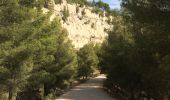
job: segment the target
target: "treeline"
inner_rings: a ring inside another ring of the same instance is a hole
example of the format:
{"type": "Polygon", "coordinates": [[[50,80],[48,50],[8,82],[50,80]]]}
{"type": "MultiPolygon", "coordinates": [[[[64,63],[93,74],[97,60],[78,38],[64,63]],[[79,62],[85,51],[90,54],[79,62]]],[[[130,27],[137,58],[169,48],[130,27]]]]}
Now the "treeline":
{"type": "Polygon", "coordinates": [[[120,11],[120,15],[114,17],[113,23],[114,27],[112,32],[110,32],[107,41],[103,43],[101,50],[100,56],[100,64],[102,69],[106,71],[107,75],[107,79],[105,85],[108,89],[108,91],[114,95],[118,95],[122,100],[170,100],[170,27],[169,29],[170,23],[170,1],[166,0],[161,1],[157,0],[156,1],[150,0],[122,0],[122,8],[120,11]]]}
{"type": "MultiPolygon", "coordinates": [[[[86,0],[65,0],[68,1],[66,2],[70,4],[74,3],[82,5],[90,5],[90,3],[86,0]]],[[[63,0],[54,0],[56,4],[60,4],[63,3],[63,0]]]]}
{"type": "MultiPolygon", "coordinates": [[[[104,2],[100,0],[98,1],[94,0],[90,1],[86,0],[65,0],[69,3],[72,4],[73,3],[80,4],[80,7],[86,6],[90,6],[93,7],[93,12],[98,13],[96,14],[101,14],[102,13],[103,15],[104,10],[106,12],[108,16],[113,14],[111,13],[115,11],[111,9],[109,5],[110,4],[104,3],[104,2]]],[[[56,3],[60,2],[60,4],[62,0],[55,0],[56,3]]]]}
{"type": "Polygon", "coordinates": [[[85,79],[92,75],[95,70],[97,70],[98,59],[95,52],[94,45],[92,44],[88,44],[84,47],[78,51],[75,50],[67,36],[67,31],[61,27],[59,20],[57,18],[50,22],[51,11],[47,14],[42,14],[41,6],[42,8],[46,2],[43,0],[35,0],[31,1],[25,0],[1,0],[0,3],[0,100],[38,100],[53,99],[65,89],[72,85],[75,80],[81,79],[85,79]]]}

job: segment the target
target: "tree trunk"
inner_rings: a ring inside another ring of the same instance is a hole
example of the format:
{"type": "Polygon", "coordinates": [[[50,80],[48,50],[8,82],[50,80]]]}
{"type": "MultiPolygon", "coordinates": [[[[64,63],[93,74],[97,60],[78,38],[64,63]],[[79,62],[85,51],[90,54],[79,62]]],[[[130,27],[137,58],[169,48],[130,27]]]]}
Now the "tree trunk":
{"type": "Polygon", "coordinates": [[[43,83],[40,89],[41,96],[42,100],[46,99],[44,97],[44,85],[43,83]]]}
{"type": "Polygon", "coordinates": [[[131,92],[130,97],[128,100],[136,100],[135,95],[135,93],[133,92],[131,92]]]}
{"type": "Polygon", "coordinates": [[[86,81],[87,79],[87,74],[86,76],[86,81]]]}
{"type": "Polygon", "coordinates": [[[13,88],[14,87],[10,86],[8,91],[9,93],[8,100],[12,100],[13,98],[13,88]]]}
{"type": "Polygon", "coordinates": [[[150,96],[149,97],[148,95],[147,100],[150,100],[150,96]]]}

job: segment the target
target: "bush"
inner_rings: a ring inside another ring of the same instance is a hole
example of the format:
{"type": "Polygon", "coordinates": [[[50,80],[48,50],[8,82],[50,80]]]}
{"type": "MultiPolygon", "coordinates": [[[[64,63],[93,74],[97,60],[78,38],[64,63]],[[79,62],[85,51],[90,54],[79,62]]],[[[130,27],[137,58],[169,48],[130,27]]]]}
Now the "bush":
{"type": "Polygon", "coordinates": [[[101,1],[99,1],[94,5],[97,7],[103,10],[108,12],[109,10],[110,12],[110,8],[108,4],[101,1]]]}
{"type": "Polygon", "coordinates": [[[95,7],[94,7],[91,12],[93,13],[100,14],[98,13],[102,11],[98,8],[96,7],[95,7]]]}
{"type": "Polygon", "coordinates": [[[78,17],[80,21],[81,20],[84,19],[82,17],[78,17]]]}
{"type": "Polygon", "coordinates": [[[108,32],[108,29],[104,28],[104,32],[108,32]]]}
{"type": "Polygon", "coordinates": [[[61,0],[55,0],[55,4],[60,4],[64,2],[61,0]]]}
{"type": "Polygon", "coordinates": [[[90,22],[90,20],[89,20],[85,22],[83,23],[85,24],[89,24],[90,22]]]}
{"type": "Polygon", "coordinates": [[[76,7],[76,13],[79,13],[80,10],[79,7],[76,7]]]}
{"type": "Polygon", "coordinates": [[[104,13],[102,12],[100,12],[99,15],[99,17],[104,17],[104,13]]]}
{"type": "Polygon", "coordinates": [[[67,2],[72,4],[73,3],[79,4],[83,6],[86,5],[90,5],[90,3],[86,0],[67,0],[67,2]]]}
{"type": "Polygon", "coordinates": [[[85,9],[83,9],[81,13],[82,13],[83,16],[86,14],[85,9]]]}
{"type": "Polygon", "coordinates": [[[97,69],[98,63],[99,63],[98,58],[95,51],[94,46],[94,44],[88,44],[86,45],[82,48],[79,50],[78,55],[78,77],[83,77],[83,79],[86,79],[93,74],[93,72],[97,69]]]}
{"type": "Polygon", "coordinates": [[[69,16],[69,10],[65,7],[64,6],[63,15],[62,19],[65,21],[67,21],[67,19],[69,16]]]}
{"type": "Polygon", "coordinates": [[[91,25],[91,28],[95,28],[95,24],[93,22],[91,25]]]}
{"type": "Polygon", "coordinates": [[[107,22],[108,24],[112,24],[111,18],[109,17],[108,16],[107,22]]]}

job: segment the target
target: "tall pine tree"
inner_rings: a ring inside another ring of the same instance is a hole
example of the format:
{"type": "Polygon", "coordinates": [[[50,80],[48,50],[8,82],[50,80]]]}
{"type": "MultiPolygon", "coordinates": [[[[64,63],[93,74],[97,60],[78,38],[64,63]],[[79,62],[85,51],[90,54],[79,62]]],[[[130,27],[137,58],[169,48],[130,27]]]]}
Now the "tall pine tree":
{"type": "MultiPolygon", "coordinates": [[[[34,0],[30,1],[24,0],[7,0],[9,1],[3,0],[5,1],[1,1],[0,8],[0,51],[0,80],[1,78],[0,85],[0,90],[4,92],[7,91],[9,95],[8,96],[8,100],[13,100],[18,94],[17,98],[22,98],[20,94],[26,91],[30,93],[35,90],[42,90],[42,99],[45,97],[43,96],[48,94],[51,89],[61,88],[65,84],[69,84],[69,81],[74,77],[75,71],[77,64],[76,54],[67,36],[67,32],[63,30],[58,20],[56,19],[50,22],[50,13],[43,16],[41,9],[45,2],[44,0],[37,0],[39,1],[34,0]]],[[[29,99],[29,97],[25,99],[29,99]]]]}

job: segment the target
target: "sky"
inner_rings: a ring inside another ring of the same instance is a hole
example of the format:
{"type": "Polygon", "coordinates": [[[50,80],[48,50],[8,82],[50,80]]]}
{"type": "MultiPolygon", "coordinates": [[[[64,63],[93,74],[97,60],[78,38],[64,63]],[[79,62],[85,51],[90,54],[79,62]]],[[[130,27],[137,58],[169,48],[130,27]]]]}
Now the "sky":
{"type": "Polygon", "coordinates": [[[120,8],[120,1],[118,0],[101,0],[104,2],[108,3],[112,9],[118,8],[119,10],[120,8]]]}
{"type": "MultiPolygon", "coordinates": [[[[109,4],[112,9],[120,9],[120,0],[101,0],[104,2],[109,4]]],[[[88,0],[91,1],[93,0],[88,0]]],[[[99,0],[95,0],[97,1],[99,0]]]]}

